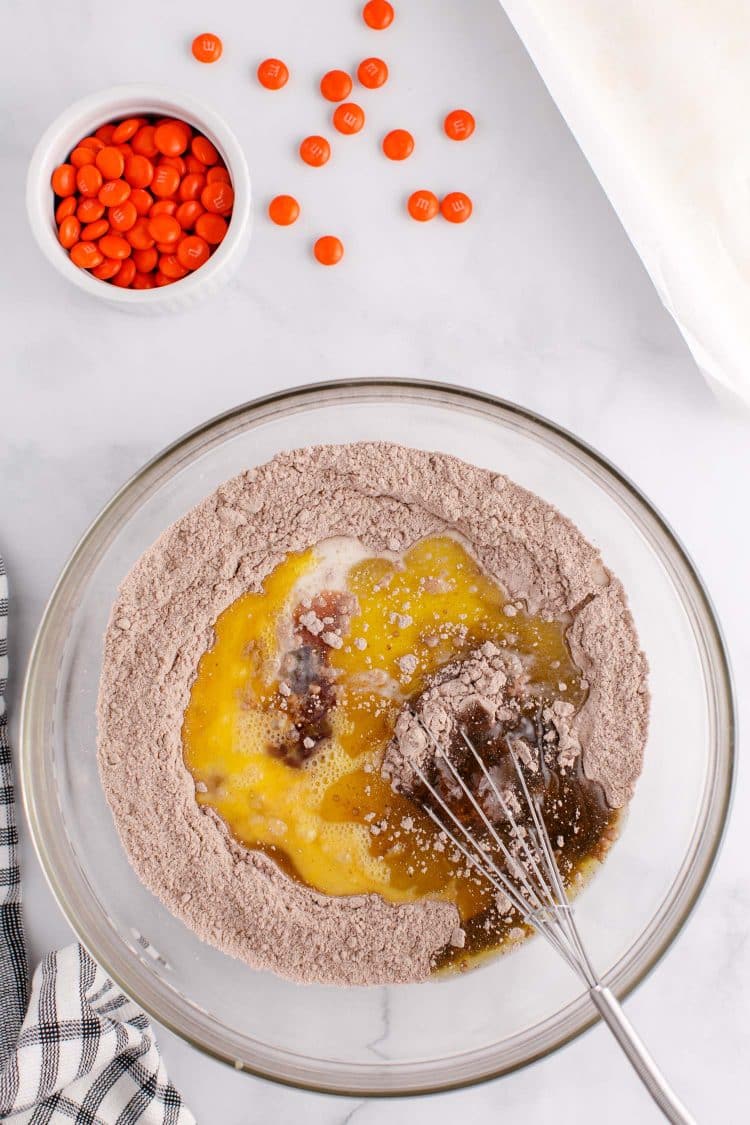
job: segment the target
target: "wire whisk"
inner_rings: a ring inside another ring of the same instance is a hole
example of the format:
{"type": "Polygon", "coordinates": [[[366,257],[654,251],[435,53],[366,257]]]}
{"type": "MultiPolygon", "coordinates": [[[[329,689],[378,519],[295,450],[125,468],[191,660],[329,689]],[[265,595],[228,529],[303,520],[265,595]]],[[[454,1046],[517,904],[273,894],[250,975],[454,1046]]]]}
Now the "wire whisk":
{"type": "Polygon", "coordinates": [[[510,833],[505,839],[445,749],[415,710],[412,715],[435,749],[435,760],[447,769],[453,781],[486,832],[483,841],[467,826],[466,817],[454,810],[416,760],[409,763],[431,800],[422,800],[423,809],[474,869],[511,902],[520,917],[548,942],[585,984],[593,1003],[666,1119],[675,1125],[697,1125],[694,1118],[674,1094],[610,990],[601,983],[580,936],[548,832],[539,798],[531,791],[514,744],[528,735],[525,729],[507,732],[503,739],[519,782],[514,801],[497,783],[464,726],[458,726],[459,733],[506,822],[510,833]],[[525,808],[528,814],[521,825],[519,812],[525,808]],[[512,807],[518,801],[518,812],[512,807]]]}

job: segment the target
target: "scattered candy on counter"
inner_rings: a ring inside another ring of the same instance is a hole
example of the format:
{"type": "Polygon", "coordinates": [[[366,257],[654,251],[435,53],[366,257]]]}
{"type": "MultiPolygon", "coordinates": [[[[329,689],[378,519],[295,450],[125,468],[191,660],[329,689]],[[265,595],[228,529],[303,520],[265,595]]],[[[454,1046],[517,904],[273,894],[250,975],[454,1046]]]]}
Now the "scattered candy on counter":
{"type": "Polygon", "coordinates": [[[414,138],[407,130],[401,129],[397,129],[390,132],[383,138],[382,147],[384,153],[390,160],[399,161],[406,159],[411,155],[414,149],[414,138]]]}
{"type": "Polygon", "coordinates": [[[440,207],[438,198],[432,191],[426,190],[417,190],[409,198],[407,204],[407,209],[412,218],[418,221],[423,222],[431,220],[438,214],[440,207]]]}
{"type": "Polygon", "coordinates": [[[344,252],[343,244],[337,237],[328,235],[320,238],[314,244],[314,254],[317,260],[322,264],[328,266],[337,264],[343,256],[344,252]]]}
{"type": "Polygon", "coordinates": [[[320,90],[324,98],[333,102],[342,102],[348,97],[351,92],[353,83],[349,74],[341,70],[331,70],[324,75],[320,82],[320,90]]]}
{"type": "MultiPolygon", "coordinates": [[[[184,121],[141,116],[103,125],[72,148],[68,161],[55,168],[50,181],[57,198],[55,212],[59,240],[75,265],[91,272],[93,276],[122,288],[147,289],[173,283],[202,266],[225,237],[235,200],[229,173],[214,144],[184,121]]],[[[199,36],[200,41],[211,39],[220,55],[222,43],[214,36],[199,36]]]]}
{"type": "Polygon", "coordinates": [[[370,89],[374,89],[382,87],[387,81],[389,73],[387,65],[383,60],[375,57],[364,59],[359,65],[357,71],[358,82],[364,87],[370,89]]]}
{"type": "Polygon", "coordinates": [[[394,10],[391,4],[386,0],[368,0],[363,9],[362,14],[365,22],[372,30],[383,30],[389,27],[394,18],[394,10]]]}
{"type": "Polygon", "coordinates": [[[217,36],[210,33],[204,33],[199,35],[193,40],[191,49],[194,56],[199,62],[206,63],[212,63],[217,61],[221,57],[223,50],[222,40],[217,36]]]}
{"type": "Polygon", "coordinates": [[[327,163],[331,154],[330,144],[325,137],[314,135],[305,138],[300,144],[299,153],[302,160],[307,164],[313,167],[320,167],[327,163]]]}
{"type": "Polygon", "coordinates": [[[278,90],[285,86],[289,78],[289,71],[285,63],[281,60],[273,58],[269,58],[260,63],[257,72],[257,77],[260,84],[265,88],[271,90],[278,90]]]}
{"type": "Polygon", "coordinates": [[[333,114],[332,119],[333,124],[340,133],[347,135],[352,135],[360,131],[363,127],[365,123],[365,114],[362,108],[355,103],[343,103],[337,107],[333,114]]]}
{"type": "Polygon", "coordinates": [[[453,223],[462,223],[468,220],[472,213],[473,207],[471,199],[464,192],[452,192],[445,196],[442,201],[440,207],[443,217],[447,220],[453,223]]]}
{"type": "Polygon", "coordinates": [[[294,197],[287,195],[280,195],[272,199],[269,205],[268,211],[270,219],[278,225],[287,226],[295,222],[299,216],[300,212],[300,205],[294,197]]]}
{"type": "Polygon", "coordinates": [[[444,130],[447,136],[453,140],[460,141],[468,139],[473,133],[475,129],[475,120],[473,116],[469,111],[462,109],[456,109],[447,115],[444,122],[444,130]]]}

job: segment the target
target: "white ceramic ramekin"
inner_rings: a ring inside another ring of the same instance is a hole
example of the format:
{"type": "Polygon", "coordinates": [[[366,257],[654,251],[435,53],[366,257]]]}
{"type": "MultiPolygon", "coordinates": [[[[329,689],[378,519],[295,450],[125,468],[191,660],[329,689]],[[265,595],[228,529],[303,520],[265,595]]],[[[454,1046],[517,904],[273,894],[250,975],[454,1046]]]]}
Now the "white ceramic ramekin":
{"type": "Polygon", "coordinates": [[[28,171],[26,196],[28,217],[35,237],[44,255],[63,276],[80,289],[123,310],[147,313],[182,310],[215,293],[237,271],[248,245],[251,226],[251,184],[245,157],[234,134],[218,115],[186,95],[148,84],[133,84],[111,88],[91,95],[73,104],[51,124],[36,146],[28,171]],[[54,214],[54,196],[50,181],[54,168],[65,160],[76,142],[107,122],[145,113],[180,118],[200,130],[215,144],[228,167],[235,195],[233,211],[226,236],[213,255],[199,269],[171,285],[147,290],[122,289],[95,278],[89,272],[74,265],[58,240],[54,214]]]}

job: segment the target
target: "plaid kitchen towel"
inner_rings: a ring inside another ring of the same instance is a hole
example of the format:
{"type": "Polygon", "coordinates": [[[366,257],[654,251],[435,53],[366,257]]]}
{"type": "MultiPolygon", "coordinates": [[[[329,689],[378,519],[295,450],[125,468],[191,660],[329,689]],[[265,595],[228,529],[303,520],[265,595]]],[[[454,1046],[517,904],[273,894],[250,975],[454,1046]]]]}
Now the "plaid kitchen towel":
{"type": "Polygon", "coordinates": [[[0,1120],[16,1125],[51,1125],[72,1121],[80,1125],[194,1125],[194,1119],[167,1076],[147,1017],[122,992],[78,943],[47,955],[36,970],[29,990],[21,911],[20,871],[18,864],[11,751],[7,734],[7,717],[4,700],[8,668],[7,643],[8,589],[3,561],[0,556],[0,1120]]]}

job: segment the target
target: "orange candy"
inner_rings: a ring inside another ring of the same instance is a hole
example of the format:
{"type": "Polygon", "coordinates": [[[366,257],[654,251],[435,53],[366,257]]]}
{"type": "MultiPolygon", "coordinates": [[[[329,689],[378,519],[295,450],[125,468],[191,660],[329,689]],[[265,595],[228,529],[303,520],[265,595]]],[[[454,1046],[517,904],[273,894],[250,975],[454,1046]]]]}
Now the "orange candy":
{"type": "Polygon", "coordinates": [[[128,142],[136,133],[144,122],[139,118],[130,118],[124,120],[115,126],[105,126],[102,131],[97,130],[96,136],[103,140],[105,144],[111,144],[116,145],[128,142]],[[112,132],[108,134],[108,138],[102,134],[103,130],[107,130],[111,128],[112,132]]]}
{"type": "Polygon", "coordinates": [[[285,226],[293,224],[299,216],[300,212],[300,208],[299,204],[295,198],[289,195],[280,195],[271,200],[268,209],[268,213],[270,218],[275,224],[285,226]]]}
{"type": "Polygon", "coordinates": [[[202,33],[193,40],[191,47],[192,53],[196,60],[202,63],[212,63],[217,61],[221,57],[223,50],[223,44],[221,39],[217,35],[210,33],[202,33]]]}
{"type": "Polygon", "coordinates": [[[75,245],[79,240],[81,229],[79,220],[73,215],[68,215],[60,224],[58,231],[58,238],[61,244],[64,248],[69,249],[75,245]]]}
{"type": "Polygon", "coordinates": [[[159,153],[154,140],[155,127],[147,124],[140,127],[133,137],[131,146],[133,154],[144,156],[151,159],[159,153]]]}
{"type": "Polygon", "coordinates": [[[109,209],[108,216],[109,224],[113,230],[122,233],[132,228],[136,223],[138,216],[138,212],[131,199],[127,199],[121,204],[114,206],[109,209]]]}
{"type": "Polygon", "coordinates": [[[101,280],[107,281],[112,279],[117,274],[120,269],[122,264],[120,260],[109,259],[105,258],[102,262],[91,271],[93,276],[101,280]]]}
{"type": "Polygon", "coordinates": [[[76,169],[72,164],[64,163],[57,167],[52,174],[51,181],[52,187],[56,195],[63,197],[72,196],[76,189],[76,169]]]}
{"type": "Polygon", "coordinates": [[[400,161],[406,159],[412,154],[414,147],[414,140],[412,135],[408,131],[401,129],[397,129],[388,133],[384,138],[382,144],[383,151],[388,158],[395,161],[400,161]]]}
{"type": "Polygon", "coordinates": [[[188,147],[190,140],[190,131],[183,123],[175,121],[168,121],[160,124],[155,128],[154,141],[159,152],[165,156],[172,157],[180,156],[188,147]]]}
{"type": "Polygon", "coordinates": [[[144,155],[135,154],[128,157],[124,163],[124,177],[127,183],[133,188],[144,188],[149,186],[153,177],[154,171],[154,167],[151,161],[144,155]]]}
{"type": "Polygon", "coordinates": [[[104,215],[105,207],[97,198],[85,198],[79,202],[76,214],[79,219],[82,223],[90,223],[99,219],[104,215]]]}
{"type": "Polygon", "coordinates": [[[324,75],[320,82],[320,89],[323,96],[328,100],[334,102],[342,102],[348,97],[352,89],[352,81],[348,73],[341,70],[331,70],[324,75]]]}
{"type": "Polygon", "coordinates": [[[184,201],[194,200],[199,198],[206,184],[206,179],[204,175],[196,173],[188,173],[182,180],[179,187],[179,198],[184,201]]]}
{"type": "Polygon", "coordinates": [[[133,205],[139,215],[144,215],[148,213],[153,203],[153,198],[149,191],[137,188],[132,190],[129,200],[133,205]]]}
{"type": "Polygon", "coordinates": [[[357,71],[357,76],[361,85],[369,89],[381,88],[387,81],[389,74],[387,65],[383,60],[376,57],[372,57],[363,60],[359,65],[357,71]]]}
{"type": "Polygon", "coordinates": [[[211,183],[217,181],[222,181],[227,183],[231,183],[231,181],[227,168],[223,166],[218,167],[211,167],[206,174],[207,183],[211,183]]]}
{"type": "Polygon", "coordinates": [[[265,88],[271,90],[278,90],[285,86],[289,78],[289,71],[285,63],[281,60],[273,58],[269,58],[260,63],[257,72],[257,77],[260,84],[265,88]]]}
{"type": "Polygon", "coordinates": [[[444,130],[447,136],[452,140],[461,141],[468,139],[473,133],[475,129],[475,120],[473,116],[469,111],[462,109],[456,109],[447,115],[444,121],[444,130]]]}
{"type": "Polygon", "coordinates": [[[170,165],[160,164],[156,169],[150,187],[152,194],[160,198],[165,198],[173,195],[178,191],[180,180],[180,176],[177,170],[170,165]]]}
{"type": "Polygon", "coordinates": [[[58,226],[68,217],[76,213],[77,201],[74,195],[63,199],[58,206],[55,212],[55,219],[58,226]]]}
{"type": "Polygon", "coordinates": [[[117,148],[113,146],[105,146],[95,154],[96,165],[101,173],[103,178],[107,180],[116,179],[122,176],[125,165],[125,159],[121,151],[117,148]]]}
{"type": "Polygon", "coordinates": [[[180,264],[190,271],[197,269],[208,259],[210,252],[208,244],[204,239],[197,235],[189,235],[181,240],[177,247],[177,257],[180,264]]]}
{"type": "Polygon", "coordinates": [[[148,226],[148,231],[152,238],[158,243],[172,243],[177,241],[182,233],[182,229],[178,221],[173,215],[165,214],[157,214],[149,219],[148,226]]]}
{"type": "Polygon", "coordinates": [[[103,180],[102,174],[96,166],[89,164],[81,167],[77,170],[76,177],[76,186],[80,194],[87,197],[97,196],[102,186],[103,180]]]}
{"type": "Polygon", "coordinates": [[[318,262],[329,267],[336,264],[343,258],[344,250],[342,242],[335,236],[328,235],[320,237],[315,243],[313,249],[314,255],[318,262]]]}
{"type": "Polygon", "coordinates": [[[152,205],[150,212],[151,217],[161,214],[174,215],[177,209],[177,203],[173,200],[160,200],[152,205]]]}
{"type": "Polygon", "coordinates": [[[131,189],[129,184],[123,179],[113,179],[103,184],[98,193],[98,200],[107,207],[113,207],[125,202],[131,194],[131,189]]]}
{"type": "Polygon", "coordinates": [[[175,216],[183,230],[189,230],[194,227],[196,221],[200,216],[204,214],[204,209],[198,200],[189,200],[180,204],[175,211],[175,216]]]}
{"type": "Polygon", "coordinates": [[[99,219],[84,226],[81,231],[81,240],[95,242],[103,236],[107,234],[109,230],[109,222],[103,219],[99,219]]]}
{"type": "Polygon", "coordinates": [[[133,251],[132,257],[138,272],[145,273],[151,272],[156,269],[159,259],[159,254],[156,248],[152,247],[147,249],[133,251]]]}
{"type": "Polygon", "coordinates": [[[221,215],[215,214],[210,212],[206,212],[199,216],[195,224],[195,228],[196,234],[202,238],[210,245],[218,245],[223,241],[228,229],[228,225],[221,215]]]}
{"type": "Polygon", "coordinates": [[[154,245],[154,240],[151,236],[148,229],[148,220],[144,217],[140,217],[133,226],[126,234],[126,238],[130,245],[135,249],[148,249],[154,245]]]}
{"type": "Polygon", "coordinates": [[[76,168],[88,164],[95,162],[96,152],[88,147],[80,145],[71,152],[69,160],[76,168]]]}
{"type": "Polygon", "coordinates": [[[357,133],[363,128],[365,121],[365,114],[361,107],[354,103],[344,103],[336,108],[333,115],[333,123],[337,130],[343,134],[350,135],[357,133]]]}
{"type": "Polygon", "coordinates": [[[441,203],[441,212],[445,219],[453,223],[462,223],[468,220],[472,214],[473,206],[471,200],[465,193],[459,192],[452,192],[445,196],[441,203]]]}
{"type": "Polygon", "coordinates": [[[52,189],[59,198],[55,210],[59,241],[75,264],[92,272],[97,279],[123,288],[148,289],[173,283],[203,265],[227,235],[234,199],[231,177],[215,145],[185,122],[169,118],[135,117],[101,126],[73,148],[69,159],[52,172],[52,189]]]}
{"type": "Polygon", "coordinates": [[[217,149],[205,136],[194,136],[191,142],[191,152],[194,157],[204,165],[215,165],[219,159],[219,155],[217,149]]]}
{"type": "Polygon", "coordinates": [[[226,214],[231,211],[234,200],[234,193],[231,185],[220,181],[216,181],[206,184],[201,193],[200,199],[203,206],[206,210],[219,214],[226,214]]]}
{"type": "Polygon", "coordinates": [[[407,204],[408,212],[413,219],[422,222],[428,221],[434,218],[438,213],[440,209],[439,201],[436,195],[432,192],[428,190],[417,190],[409,198],[407,204]]]}
{"type": "Polygon", "coordinates": [[[113,278],[113,284],[119,287],[126,288],[130,287],[135,277],[137,270],[135,263],[131,257],[122,261],[121,265],[119,270],[113,278]]]}
{"type": "Polygon", "coordinates": [[[101,264],[104,258],[104,255],[94,242],[87,241],[78,241],[70,250],[70,257],[74,264],[84,269],[92,269],[101,264]]]}
{"type": "Polygon", "coordinates": [[[330,143],[323,137],[315,135],[306,138],[300,143],[299,153],[302,160],[309,165],[315,167],[319,167],[325,164],[329,159],[331,154],[330,143]]]}
{"type": "Polygon", "coordinates": [[[180,262],[176,254],[162,255],[159,259],[159,266],[160,270],[164,275],[172,280],[178,280],[186,276],[189,271],[180,262]]]}
{"type": "Polygon", "coordinates": [[[391,4],[386,0],[368,0],[363,9],[362,14],[364,21],[371,29],[378,30],[383,30],[389,27],[394,18],[394,10],[391,4]]]}
{"type": "Polygon", "coordinates": [[[98,245],[99,249],[104,256],[111,259],[120,260],[128,257],[131,253],[131,244],[123,237],[116,234],[107,234],[99,240],[98,245]]]}

